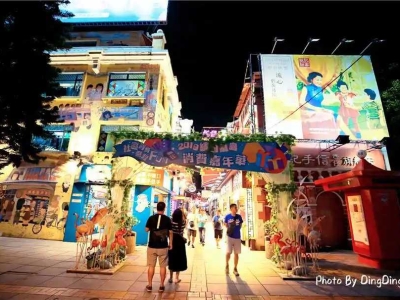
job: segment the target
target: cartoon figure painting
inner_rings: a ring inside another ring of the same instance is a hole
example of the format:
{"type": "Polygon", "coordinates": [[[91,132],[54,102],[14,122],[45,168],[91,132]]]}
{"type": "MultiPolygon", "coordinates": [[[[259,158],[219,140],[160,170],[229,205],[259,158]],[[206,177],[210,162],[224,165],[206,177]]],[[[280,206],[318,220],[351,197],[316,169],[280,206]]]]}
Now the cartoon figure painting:
{"type": "MultiPolygon", "coordinates": [[[[301,120],[303,131],[303,139],[336,139],[338,135],[349,135],[351,140],[379,140],[389,135],[385,118],[382,111],[378,88],[371,61],[369,57],[341,56],[293,55],[293,61],[294,71],[297,82],[297,89],[299,93],[299,104],[303,106],[301,120]]],[[[277,55],[276,63],[278,68],[279,59],[277,55]]]]}
{"type": "Polygon", "coordinates": [[[102,83],[98,83],[95,88],[96,89],[93,89],[93,85],[91,84],[88,85],[86,89],[85,101],[91,102],[94,101],[98,101],[102,100],[103,94],[104,86],[102,83]]]}

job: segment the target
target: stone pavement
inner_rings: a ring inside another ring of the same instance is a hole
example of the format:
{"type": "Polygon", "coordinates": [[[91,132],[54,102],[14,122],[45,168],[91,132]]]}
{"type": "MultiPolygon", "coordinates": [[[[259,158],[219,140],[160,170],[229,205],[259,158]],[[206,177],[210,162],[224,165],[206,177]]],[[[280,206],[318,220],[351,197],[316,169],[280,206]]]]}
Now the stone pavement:
{"type": "Polygon", "coordinates": [[[76,248],[75,244],[52,241],[6,238],[0,238],[0,299],[57,300],[139,299],[289,299],[293,300],[306,299],[352,299],[358,297],[369,299],[374,296],[389,297],[400,297],[400,289],[396,286],[385,286],[379,289],[375,286],[363,286],[358,284],[354,287],[347,287],[343,284],[339,285],[324,285],[316,286],[315,281],[285,281],[272,269],[263,252],[251,251],[244,247],[239,264],[240,278],[233,275],[225,276],[224,247],[217,250],[211,237],[207,235],[208,243],[203,247],[197,243],[195,249],[187,246],[187,253],[189,268],[181,276],[182,282],[178,284],[172,284],[166,283],[166,291],[160,294],[156,292],[159,286],[159,274],[155,275],[153,286],[155,292],[151,293],[144,292],[147,281],[145,247],[138,247],[135,253],[129,257],[124,266],[113,275],[91,275],[66,273],[66,269],[71,268],[74,264],[76,248]]]}

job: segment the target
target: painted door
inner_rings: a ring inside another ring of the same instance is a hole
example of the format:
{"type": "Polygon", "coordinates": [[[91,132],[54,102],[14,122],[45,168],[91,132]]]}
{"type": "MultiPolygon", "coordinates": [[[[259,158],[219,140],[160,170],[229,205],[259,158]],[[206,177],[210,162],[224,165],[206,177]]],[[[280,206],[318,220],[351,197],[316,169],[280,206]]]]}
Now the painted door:
{"type": "Polygon", "coordinates": [[[136,245],[146,245],[148,242],[148,234],[145,230],[145,226],[147,221],[149,217],[152,213],[152,187],[146,186],[137,185],[133,194],[134,199],[133,200],[133,214],[140,222],[133,228],[136,233],[136,245]]]}
{"type": "Polygon", "coordinates": [[[81,218],[84,210],[86,195],[86,187],[84,183],[75,183],[74,185],[71,199],[68,212],[66,225],[64,237],[64,242],[76,242],[76,228],[77,220],[75,214],[76,214],[81,218]]]}
{"type": "Polygon", "coordinates": [[[320,244],[322,247],[337,248],[346,248],[347,242],[347,220],[345,214],[345,208],[342,203],[339,197],[335,194],[331,192],[324,192],[318,197],[317,204],[317,217],[321,216],[325,216],[325,218],[321,223],[321,239],[320,244]]]}

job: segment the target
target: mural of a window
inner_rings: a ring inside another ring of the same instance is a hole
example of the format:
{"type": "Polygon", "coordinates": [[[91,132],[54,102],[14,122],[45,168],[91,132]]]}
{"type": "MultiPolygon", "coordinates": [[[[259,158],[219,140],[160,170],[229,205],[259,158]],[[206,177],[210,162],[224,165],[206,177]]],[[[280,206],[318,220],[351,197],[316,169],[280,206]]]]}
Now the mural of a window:
{"type": "Polygon", "coordinates": [[[68,151],[69,142],[70,142],[71,133],[73,130],[73,126],[69,125],[50,125],[45,127],[47,131],[52,133],[53,137],[48,139],[38,138],[40,137],[34,137],[33,142],[37,145],[44,151],[68,151]]]}
{"type": "Polygon", "coordinates": [[[145,89],[145,83],[146,73],[110,73],[109,78],[109,82],[107,92],[107,97],[144,97],[145,89]]]}
{"type": "Polygon", "coordinates": [[[61,73],[56,80],[60,85],[63,91],[62,96],[69,97],[76,97],[80,96],[83,80],[83,74],[82,72],[80,73],[61,73]]]}
{"type": "Polygon", "coordinates": [[[137,125],[102,125],[100,131],[99,139],[97,149],[98,152],[114,152],[115,149],[113,148],[116,142],[118,143],[119,141],[115,141],[113,137],[112,137],[110,133],[114,132],[123,131],[139,131],[139,126],[137,125]]]}

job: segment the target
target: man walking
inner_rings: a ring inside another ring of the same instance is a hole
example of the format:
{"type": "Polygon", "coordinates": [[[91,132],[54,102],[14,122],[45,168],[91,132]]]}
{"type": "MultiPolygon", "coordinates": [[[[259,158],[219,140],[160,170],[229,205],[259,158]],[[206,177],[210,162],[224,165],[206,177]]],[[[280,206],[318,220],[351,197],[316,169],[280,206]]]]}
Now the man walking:
{"type": "Polygon", "coordinates": [[[159,292],[163,292],[165,289],[164,283],[166,278],[166,269],[168,265],[168,250],[172,249],[173,236],[171,219],[164,215],[166,206],[164,202],[157,202],[157,213],[148,219],[145,228],[146,232],[150,232],[149,241],[147,251],[148,277],[148,284],[145,289],[150,293],[152,290],[152,281],[154,276],[156,263],[158,258],[160,269],[160,274],[161,280],[159,290],[159,292]]]}
{"type": "Polygon", "coordinates": [[[242,217],[237,213],[237,204],[231,204],[230,209],[231,213],[225,216],[225,220],[224,221],[227,228],[227,242],[226,265],[226,274],[229,275],[229,265],[230,257],[233,250],[234,254],[234,268],[233,272],[235,276],[239,276],[237,268],[238,263],[239,259],[239,255],[241,252],[241,237],[240,232],[243,221],[242,217]]]}
{"type": "Polygon", "coordinates": [[[203,208],[202,210],[201,208],[200,213],[198,216],[198,226],[200,238],[200,242],[204,247],[205,241],[205,226],[208,219],[208,217],[205,212],[203,208]]]}
{"type": "Polygon", "coordinates": [[[194,242],[196,237],[197,227],[197,223],[196,208],[197,207],[193,206],[191,212],[188,214],[187,219],[188,228],[187,230],[188,246],[192,245],[192,248],[194,248],[194,242]]]}
{"type": "Polygon", "coordinates": [[[215,216],[214,216],[213,220],[214,232],[214,236],[216,240],[216,243],[217,249],[220,249],[219,242],[221,238],[222,240],[223,230],[222,224],[224,220],[222,216],[221,215],[221,211],[222,210],[218,209],[215,216]]]}

